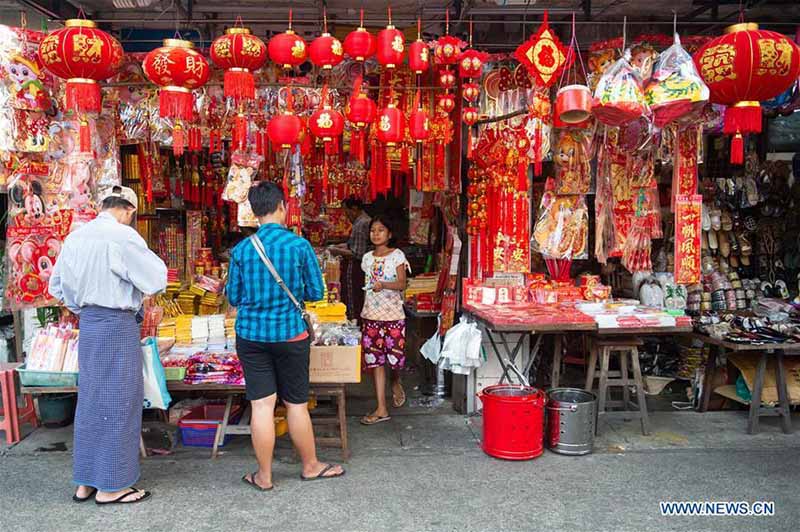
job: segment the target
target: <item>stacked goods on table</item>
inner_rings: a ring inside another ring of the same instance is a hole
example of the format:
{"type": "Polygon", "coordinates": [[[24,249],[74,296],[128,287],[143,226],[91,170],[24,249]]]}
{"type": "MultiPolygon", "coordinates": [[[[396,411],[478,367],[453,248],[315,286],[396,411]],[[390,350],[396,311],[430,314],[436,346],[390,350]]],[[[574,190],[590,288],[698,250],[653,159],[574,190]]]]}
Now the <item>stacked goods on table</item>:
{"type": "Polygon", "coordinates": [[[50,325],[38,331],[33,341],[24,366],[18,369],[20,376],[21,384],[28,386],[73,386],[77,384],[78,366],[78,345],[79,331],[73,328],[50,325]]]}
{"type": "Polygon", "coordinates": [[[515,274],[505,277],[487,279],[480,281],[466,278],[463,283],[463,301],[469,305],[479,304],[484,305],[504,305],[512,303],[521,304],[534,303],[550,305],[561,302],[590,301],[600,301],[608,299],[611,293],[610,287],[602,285],[598,276],[583,275],[577,284],[572,280],[559,281],[546,279],[543,273],[515,274]]]}
{"type": "Polygon", "coordinates": [[[341,302],[330,303],[324,300],[317,302],[306,302],[306,310],[315,317],[319,323],[342,323],[347,321],[347,307],[341,302]]]}
{"type": "Polygon", "coordinates": [[[658,308],[643,306],[636,300],[623,300],[612,303],[585,303],[576,305],[578,310],[593,317],[600,329],[611,328],[647,328],[670,327],[692,327],[691,317],[678,315],[658,308]]]}
{"type": "Polygon", "coordinates": [[[192,342],[192,326],[193,316],[189,315],[180,315],[175,318],[175,334],[176,344],[181,345],[190,345],[192,342]]]}
{"type": "Polygon", "coordinates": [[[410,279],[405,292],[404,297],[412,309],[418,312],[436,312],[440,310],[441,305],[435,302],[435,295],[437,288],[439,275],[435,272],[430,274],[423,274],[410,279]]]}
{"type": "Polygon", "coordinates": [[[240,362],[237,355],[230,351],[220,351],[216,352],[199,352],[188,358],[186,375],[183,383],[190,384],[211,384],[244,385],[244,377],[240,362]]]}
{"type": "Polygon", "coordinates": [[[702,348],[698,347],[693,347],[681,346],[678,359],[679,363],[678,371],[677,375],[684,379],[693,379],[697,371],[705,361],[702,352],[702,348]]]}

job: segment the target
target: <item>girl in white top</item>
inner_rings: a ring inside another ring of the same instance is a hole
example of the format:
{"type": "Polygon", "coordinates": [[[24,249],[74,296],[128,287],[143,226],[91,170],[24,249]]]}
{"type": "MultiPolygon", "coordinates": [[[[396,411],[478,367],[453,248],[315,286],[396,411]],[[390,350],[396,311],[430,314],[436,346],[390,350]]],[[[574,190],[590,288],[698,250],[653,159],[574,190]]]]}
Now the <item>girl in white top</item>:
{"type": "Polygon", "coordinates": [[[386,217],[376,216],[370,223],[370,239],[376,250],[363,255],[362,266],[366,280],[364,305],[361,315],[363,321],[362,348],[365,369],[372,370],[377,400],[377,409],[360,420],[363,425],[373,425],[390,419],[385,397],[385,366],[388,361],[392,372],[392,403],[395,408],[401,408],[407,399],[401,383],[400,372],[405,366],[405,315],[403,307],[403,292],[406,287],[406,276],[410,267],[403,252],[394,247],[392,224],[386,217]]]}

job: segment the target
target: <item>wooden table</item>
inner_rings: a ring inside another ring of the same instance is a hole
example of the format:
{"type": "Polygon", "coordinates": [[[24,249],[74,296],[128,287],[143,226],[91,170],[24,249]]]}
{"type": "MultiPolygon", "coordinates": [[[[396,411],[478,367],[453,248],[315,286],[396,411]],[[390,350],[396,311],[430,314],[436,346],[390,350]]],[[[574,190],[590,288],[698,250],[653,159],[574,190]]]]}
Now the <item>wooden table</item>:
{"type": "Polygon", "coordinates": [[[800,343],[795,342],[754,344],[742,344],[714,338],[708,335],[694,332],[692,337],[718,349],[711,349],[706,364],[702,394],[700,400],[700,412],[707,411],[711,393],[711,382],[716,368],[718,352],[721,349],[736,353],[749,353],[760,354],[754,385],[751,395],[747,428],[748,434],[758,433],[759,417],[764,416],[780,416],[783,433],[791,433],[791,415],[786,376],[786,372],[783,366],[784,355],[789,356],[795,356],[800,355],[800,343]],[[762,406],[761,401],[768,357],[774,357],[776,362],[776,383],[779,401],[777,407],[762,406]]]}
{"type": "MultiPolygon", "coordinates": [[[[212,459],[217,457],[220,445],[227,434],[240,435],[247,435],[251,433],[249,423],[234,425],[229,425],[229,419],[234,398],[245,394],[245,386],[239,386],[219,384],[188,384],[178,381],[167,381],[167,391],[181,393],[194,392],[206,395],[214,395],[226,397],[226,404],[223,418],[217,429],[214,443],[211,454],[212,459]]],[[[336,401],[336,415],[311,416],[316,425],[338,425],[340,435],[336,437],[320,437],[315,439],[319,444],[340,447],[342,451],[343,460],[347,461],[350,455],[348,441],[346,418],[346,397],[344,384],[312,384],[310,390],[317,397],[330,397],[336,401]]],[[[21,387],[21,393],[33,395],[38,417],[38,395],[62,393],[78,393],[78,387],[21,387]]],[[[147,456],[143,442],[140,437],[140,450],[143,457],[147,456]]]]}

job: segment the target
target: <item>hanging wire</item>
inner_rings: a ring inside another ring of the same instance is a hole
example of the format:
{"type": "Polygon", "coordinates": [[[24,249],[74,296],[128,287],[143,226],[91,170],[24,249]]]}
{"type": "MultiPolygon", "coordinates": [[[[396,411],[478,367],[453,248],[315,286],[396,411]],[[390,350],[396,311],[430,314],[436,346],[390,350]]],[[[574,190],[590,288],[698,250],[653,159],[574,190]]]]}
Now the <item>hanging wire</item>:
{"type": "Polygon", "coordinates": [[[623,56],[625,51],[626,50],[627,40],[627,16],[623,16],[623,27],[622,44],[622,48],[621,52],[623,56]]]}

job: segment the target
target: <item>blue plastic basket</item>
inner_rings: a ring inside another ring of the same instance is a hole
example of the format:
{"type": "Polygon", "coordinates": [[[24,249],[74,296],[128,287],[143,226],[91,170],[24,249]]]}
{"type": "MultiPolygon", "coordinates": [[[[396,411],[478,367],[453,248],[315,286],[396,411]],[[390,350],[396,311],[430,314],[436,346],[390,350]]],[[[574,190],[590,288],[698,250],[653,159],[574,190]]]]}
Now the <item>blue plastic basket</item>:
{"type": "MultiPolygon", "coordinates": [[[[180,430],[183,446],[212,448],[214,443],[217,429],[221,423],[224,413],[225,405],[202,405],[193,409],[179,420],[178,425],[180,430]]],[[[232,407],[229,419],[229,425],[238,423],[241,417],[241,406],[232,407]]],[[[226,435],[219,446],[223,448],[230,440],[232,435],[226,435]]]]}
{"type": "Polygon", "coordinates": [[[16,371],[18,372],[22,386],[33,387],[72,387],[77,386],[78,378],[78,372],[45,371],[31,370],[26,369],[26,365],[21,365],[16,371]]]}

